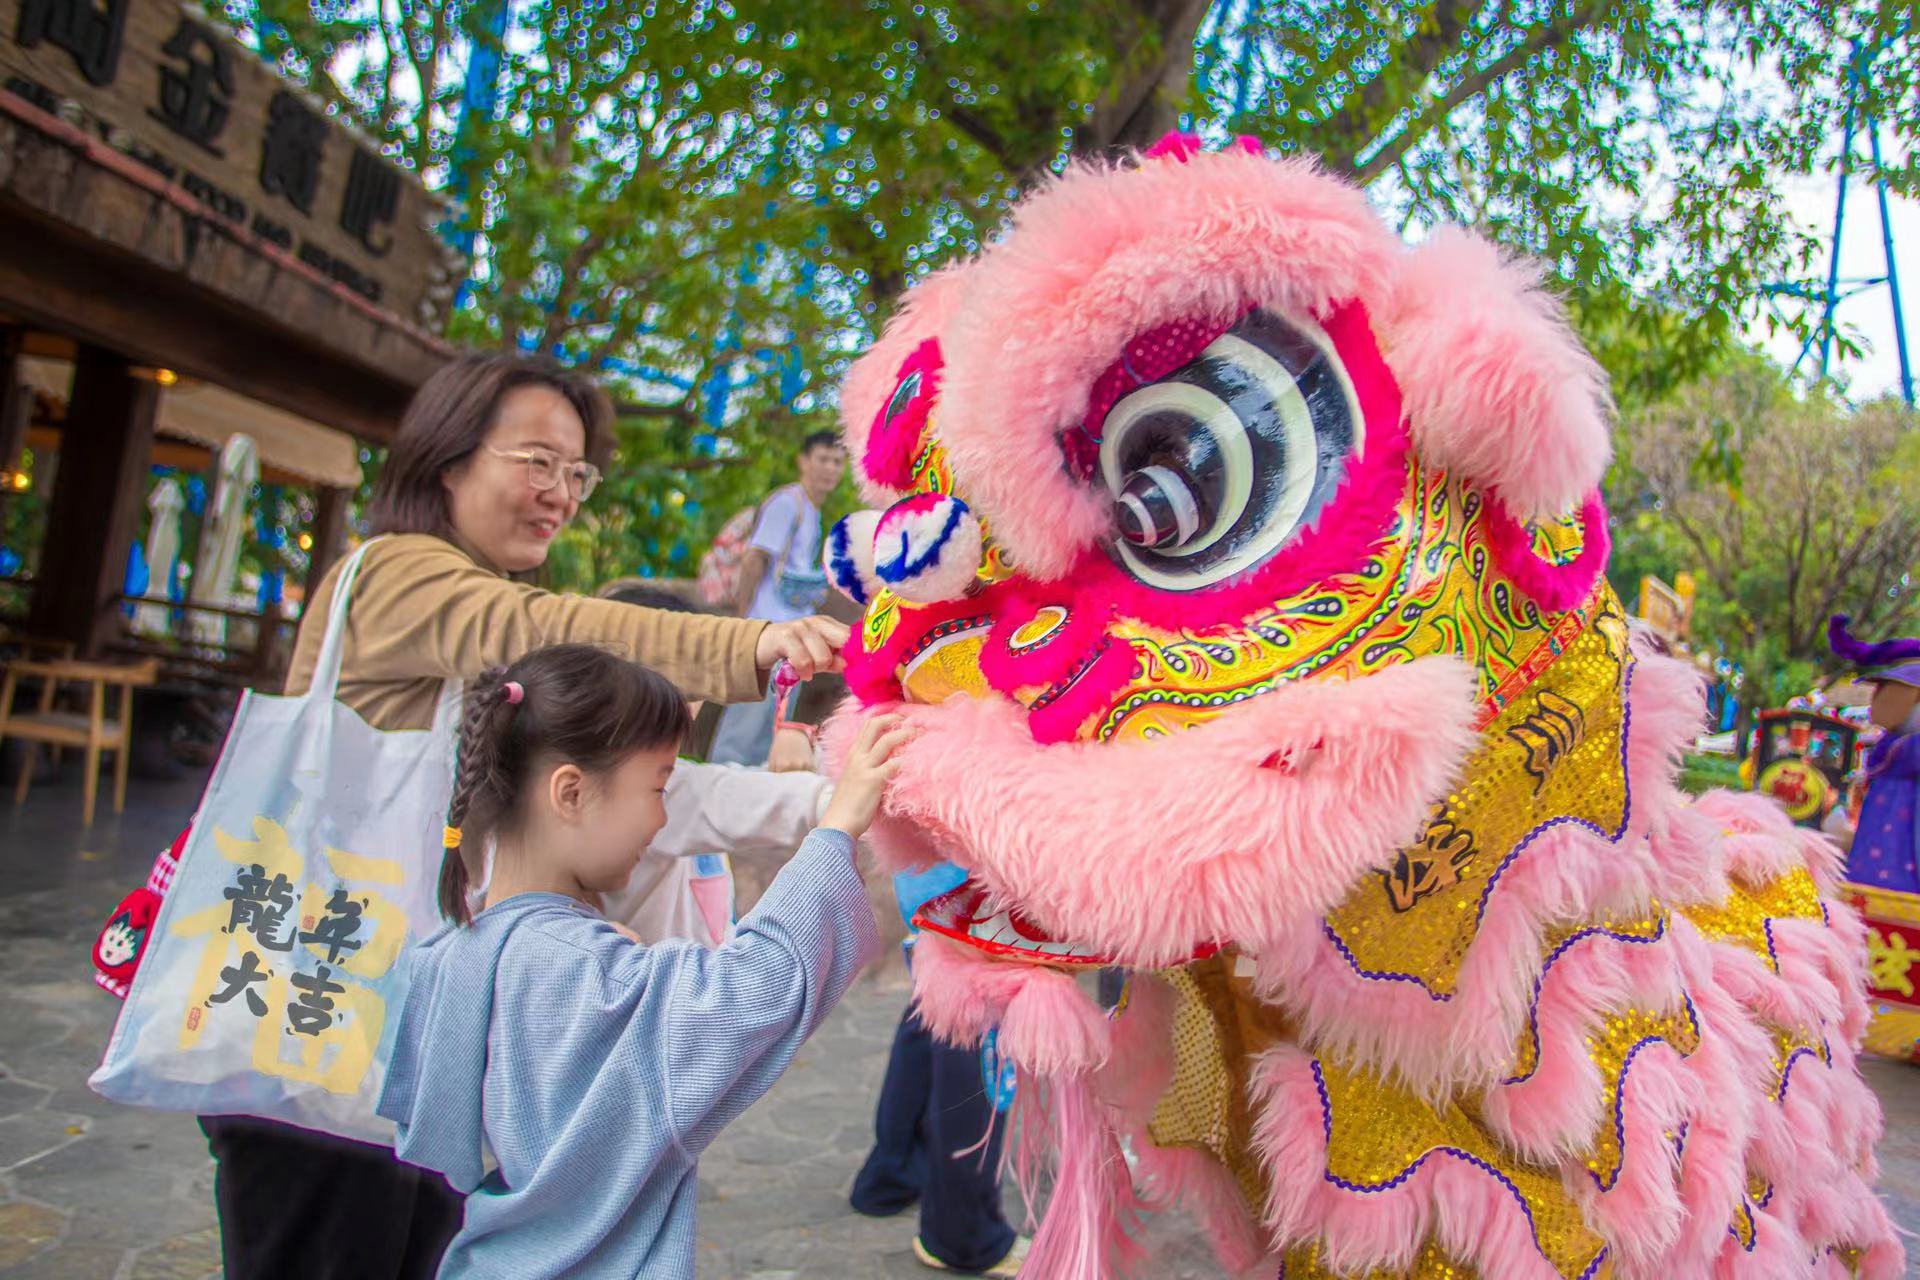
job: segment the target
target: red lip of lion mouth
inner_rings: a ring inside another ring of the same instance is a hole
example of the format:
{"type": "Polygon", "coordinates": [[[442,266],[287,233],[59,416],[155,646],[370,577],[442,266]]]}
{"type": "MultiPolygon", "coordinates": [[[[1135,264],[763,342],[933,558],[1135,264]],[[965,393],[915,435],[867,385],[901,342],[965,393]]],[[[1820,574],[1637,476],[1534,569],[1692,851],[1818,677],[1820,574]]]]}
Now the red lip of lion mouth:
{"type": "MultiPolygon", "coordinates": [[[[912,920],[915,926],[996,956],[1063,967],[1100,967],[1120,963],[1114,955],[1089,945],[1058,940],[1015,908],[989,911],[987,890],[970,880],[924,904],[912,920]]],[[[1190,960],[1204,959],[1220,951],[1220,944],[1209,942],[1196,947],[1190,960]]]]}

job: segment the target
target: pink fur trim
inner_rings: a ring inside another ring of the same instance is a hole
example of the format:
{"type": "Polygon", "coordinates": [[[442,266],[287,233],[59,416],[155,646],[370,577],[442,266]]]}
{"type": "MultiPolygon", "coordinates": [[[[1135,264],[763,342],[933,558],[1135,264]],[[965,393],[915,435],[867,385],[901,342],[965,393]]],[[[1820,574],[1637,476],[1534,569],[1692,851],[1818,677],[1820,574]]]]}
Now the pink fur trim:
{"type": "Polygon", "coordinates": [[[1208,1152],[1199,1149],[1158,1147],[1137,1133],[1134,1137],[1135,1172],[1142,1198],[1153,1204],[1179,1207],[1199,1218],[1221,1266],[1231,1274],[1245,1273],[1262,1262],[1269,1252],[1265,1241],[1249,1213],[1237,1179],[1208,1152]]]}
{"type": "Polygon", "coordinates": [[[1634,1006],[1678,1011],[1686,999],[1669,940],[1630,942],[1597,931],[1574,938],[1548,959],[1530,1017],[1537,1046],[1534,1070],[1490,1091],[1484,1100],[1486,1124],[1528,1159],[1554,1163],[1584,1148],[1607,1118],[1601,1111],[1601,1076],[1588,1055],[1586,1041],[1608,1009],[1634,1006]]]}
{"type": "Polygon", "coordinates": [[[1105,1280],[1113,1268],[1125,1269],[1138,1259],[1139,1249],[1127,1232],[1139,1216],[1131,1176],[1116,1134],[1086,1075],[1075,1072],[1040,1079],[1021,1071],[1015,1090],[1022,1119],[1015,1126],[1013,1161],[1023,1200],[1030,1206],[1036,1203],[1042,1163],[1053,1165],[1052,1186],[1044,1214],[1022,1269],[1033,1275],[1068,1280],[1105,1280]]]}
{"type": "Polygon", "coordinates": [[[961,943],[924,933],[915,944],[915,997],[922,1021],[937,1038],[963,1047],[978,1042],[990,1029],[999,1028],[998,1050],[1018,1066],[1043,1077],[1097,1071],[1107,1060],[1112,1048],[1108,1019],[1068,974],[1041,965],[992,961],[961,943]]]}
{"type": "Polygon", "coordinates": [[[881,404],[874,417],[862,456],[865,475],[873,482],[893,490],[907,490],[913,483],[912,467],[923,447],[925,429],[931,406],[938,398],[942,360],[938,338],[928,338],[911,352],[895,374],[896,389],[915,373],[921,376],[920,386],[898,415],[889,421],[888,414],[893,398],[891,393],[881,404]]]}
{"type": "MultiPolygon", "coordinates": [[[[884,814],[877,815],[864,840],[879,866],[892,872],[924,870],[945,859],[942,852],[920,828],[884,814]]],[[[838,777],[865,714],[885,714],[892,704],[883,701],[863,712],[857,700],[851,695],[836,710],[821,729],[820,742],[825,771],[831,776],[838,777]]]]}
{"type": "Polygon", "coordinates": [[[1039,1274],[1086,1280],[1103,1280],[1110,1261],[1125,1262],[1135,1250],[1124,1229],[1137,1213],[1130,1173],[1119,1148],[1117,1134],[1092,1084],[1112,1049],[1107,1017],[1066,974],[1039,966],[989,961],[960,944],[924,933],[916,944],[915,997],[920,1019],[937,1038],[971,1045],[997,1024],[999,1049],[1017,1068],[1015,1141],[1009,1155],[1029,1210],[1038,1202],[1041,1167],[1053,1164],[1052,1191],[1027,1264],[1039,1274]]]}
{"type": "Polygon", "coordinates": [[[1177,162],[1184,163],[1204,150],[1202,141],[1198,135],[1175,131],[1164,135],[1141,154],[1147,159],[1169,157],[1177,162]]]}
{"type": "Polygon", "coordinates": [[[1132,646],[1123,642],[1100,644],[1083,672],[1065,688],[1051,692],[1045,702],[1037,701],[1029,711],[1027,729],[1033,741],[1040,744],[1067,743],[1079,738],[1090,721],[1107,710],[1116,696],[1137,674],[1138,662],[1132,646]]]}
{"type": "Polygon", "coordinates": [[[1087,1074],[1098,1070],[1107,1060],[1111,1050],[1111,1037],[1106,1014],[1083,992],[1072,977],[1060,971],[1030,965],[1034,969],[1008,1004],[999,1027],[999,1048],[1006,1057],[1035,1074],[1049,1078],[1065,1074],[1087,1074]]]}
{"type": "Polygon", "coordinates": [[[1051,685],[1066,678],[1101,642],[1112,616],[1111,607],[1089,607],[1069,593],[1051,594],[1035,588],[1010,594],[999,603],[995,620],[980,657],[980,670],[992,688],[1010,695],[1023,688],[1051,685]],[[1011,644],[1016,633],[1039,615],[1043,608],[1062,608],[1068,616],[1055,632],[1016,653],[1011,644]]]}
{"type": "Polygon", "coordinates": [[[960,305],[971,265],[959,262],[936,271],[908,290],[878,340],[850,367],[840,386],[839,404],[842,433],[855,469],[864,502],[884,508],[904,492],[865,472],[864,466],[871,430],[898,385],[902,363],[924,342],[940,335],[960,305]]]}
{"type": "Polygon", "coordinates": [[[940,333],[948,357],[936,424],[962,490],[1028,575],[1043,581],[1061,578],[1109,528],[1110,499],[1102,488],[1080,485],[1057,465],[1059,435],[1082,417],[1092,383],[1131,339],[1159,325],[1187,317],[1227,323],[1251,302],[1296,315],[1326,315],[1337,301],[1383,297],[1401,249],[1358,192],[1295,160],[1274,161],[1236,150],[1191,156],[1184,164],[1149,163],[1130,170],[1079,164],[1016,207],[1007,238],[985,250],[968,276],[965,303],[940,333]]]}
{"type": "Polygon", "coordinates": [[[1000,699],[955,698],[935,707],[900,708],[920,734],[901,748],[887,810],[922,826],[999,901],[1012,902],[1055,937],[1085,942],[1141,967],[1185,961],[1200,946],[1226,938],[1248,943],[1318,928],[1316,922],[1358,876],[1383,866],[1414,836],[1471,745],[1474,682],[1468,669],[1449,658],[1400,666],[1351,684],[1312,682],[1278,688],[1184,734],[1146,742],[1035,744],[1018,709],[1000,699]],[[1385,776],[1398,784],[1361,807],[1352,802],[1365,779],[1385,776]],[[1268,767],[1276,759],[1292,762],[1289,771],[1268,767]],[[1217,803],[1222,793],[1235,794],[1235,805],[1217,803]]]}
{"type": "Polygon", "coordinates": [[[1556,300],[1541,288],[1539,267],[1505,258],[1492,244],[1464,230],[1443,227],[1403,259],[1388,302],[1377,313],[1386,359],[1404,390],[1416,448],[1424,460],[1489,489],[1520,519],[1555,516],[1569,511],[1600,485],[1610,457],[1609,426],[1611,407],[1604,373],[1571,331],[1556,300]]]}
{"type": "Polygon", "coordinates": [[[1145,971],[1128,974],[1126,1005],[1112,1020],[1111,1055],[1097,1082],[1102,1096],[1128,1130],[1144,1130],[1166,1088],[1171,1084],[1177,1067],[1172,1039],[1174,999],[1165,981],[1145,971]]]}
{"type": "Polygon", "coordinates": [[[1554,565],[1535,555],[1527,529],[1510,515],[1497,499],[1489,503],[1484,514],[1496,563],[1517,588],[1548,612],[1563,612],[1586,601],[1606,565],[1610,548],[1608,517],[1599,491],[1589,494],[1581,511],[1582,547],[1574,560],[1564,565],[1554,565]]]}

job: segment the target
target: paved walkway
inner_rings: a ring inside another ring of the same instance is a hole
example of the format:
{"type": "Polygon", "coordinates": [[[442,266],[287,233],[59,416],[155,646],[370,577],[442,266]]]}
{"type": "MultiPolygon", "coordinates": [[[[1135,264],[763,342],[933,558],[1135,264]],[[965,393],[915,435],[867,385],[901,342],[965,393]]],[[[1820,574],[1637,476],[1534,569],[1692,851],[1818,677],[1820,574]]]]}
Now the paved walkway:
{"type": "MultiPolygon", "coordinates": [[[[69,778],[37,787],[19,812],[0,807],[0,1275],[10,1280],[197,1280],[220,1274],[210,1159],[193,1118],[121,1108],[98,1099],[84,1084],[108,1035],[118,1004],[92,985],[88,952],[101,920],[122,894],[143,879],[153,855],[180,827],[198,796],[198,782],[135,785],[124,818],[104,817],[89,834],[78,833],[78,785],[69,778]]],[[[911,1218],[873,1222],[849,1211],[844,1194],[867,1148],[872,1103],[905,994],[895,979],[859,985],[768,1097],[725,1133],[701,1164],[699,1280],[903,1280],[927,1276],[910,1254],[911,1218]]],[[[1920,1072],[1877,1062],[1868,1069],[1889,1113],[1882,1186],[1905,1227],[1920,1232],[1920,1072]]],[[[1219,1275],[1185,1222],[1169,1218],[1151,1227],[1157,1279],[1192,1280],[1219,1275]]]]}

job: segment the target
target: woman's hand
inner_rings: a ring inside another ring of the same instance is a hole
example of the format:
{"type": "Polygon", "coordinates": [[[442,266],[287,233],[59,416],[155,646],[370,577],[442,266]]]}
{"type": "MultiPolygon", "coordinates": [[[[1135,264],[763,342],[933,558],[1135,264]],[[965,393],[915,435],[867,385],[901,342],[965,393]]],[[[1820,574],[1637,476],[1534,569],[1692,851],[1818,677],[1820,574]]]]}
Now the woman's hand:
{"type": "Polygon", "coordinates": [[[915,731],[896,715],[882,715],[870,719],[863,727],[849,755],[821,823],[823,827],[840,830],[857,839],[866,833],[876,814],[887,786],[900,764],[893,757],[895,751],[914,736],[915,731]]]}
{"type": "Polygon", "coordinates": [[[771,623],[764,628],[758,641],[755,656],[757,669],[769,672],[783,657],[802,681],[822,672],[838,672],[844,669],[840,654],[851,634],[847,625],[822,615],[787,622],[771,623]]]}
{"type": "Polygon", "coordinates": [[[813,739],[797,728],[777,727],[773,736],[771,751],[766,766],[769,773],[803,772],[813,770],[815,763],[813,739]]]}

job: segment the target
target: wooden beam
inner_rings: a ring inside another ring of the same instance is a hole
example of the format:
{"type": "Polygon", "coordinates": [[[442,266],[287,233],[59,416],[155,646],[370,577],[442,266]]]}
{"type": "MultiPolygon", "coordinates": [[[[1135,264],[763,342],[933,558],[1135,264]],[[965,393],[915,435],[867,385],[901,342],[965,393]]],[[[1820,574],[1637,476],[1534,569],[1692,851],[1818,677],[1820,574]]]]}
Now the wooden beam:
{"type": "MultiPolygon", "coordinates": [[[[18,330],[10,330],[0,335],[0,473],[11,473],[18,468],[33,407],[33,392],[20,381],[17,362],[21,354],[21,336],[18,330]]],[[[0,498],[10,491],[10,487],[0,483],[0,498]]]]}
{"type": "MultiPolygon", "coordinates": [[[[208,471],[217,465],[217,457],[212,449],[200,444],[159,435],[154,442],[150,460],[153,466],[170,468],[185,473],[196,474],[208,471]]],[[[26,444],[35,451],[36,457],[58,453],[61,443],[61,432],[59,427],[35,424],[26,433],[26,444]]],[[[315,487],[311,478],[260,462],[260,483],[302,489],[315,487]]],[[[0,486],[0,499],[5,497],[4,487],[0,486]]]]}
{"type": "Polygon", "coordinates": [[[72,641],[84,655],[99,652],[118,635],[114,606],[124,582],[127,560],[144,496],[160,390],[153,382],[132,375],[127,358],[107,349],[83,346],[76,364],[64,449],[57,470],[33,604],[32,628],[37,635],[72,641]]]}
{"type": "Polygon", "coordinates": [[[304,600],[315,600],[318,587],[328,571],[344,552],[346,517],[350,495],[347,490],[339,488],[318,489],[312,529],[313,545],[309,553],[309,565],[304,584],[304,600]]]}
{"type": "Polygon", "coordinates": [[[389,443],[413,388],[406,381],[377,373],[290,337],[260,318],[220,307],[178,276],[114,254],[98,242],[82,242],[41,221],[22,217],[0,199],[0,242],[9,248],[0,258],[0,301],[38,325],[67,332],[86,342],[123,351],[138,363],[167,368],[202,379],[376,443],[389,443]]]}

